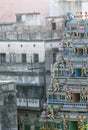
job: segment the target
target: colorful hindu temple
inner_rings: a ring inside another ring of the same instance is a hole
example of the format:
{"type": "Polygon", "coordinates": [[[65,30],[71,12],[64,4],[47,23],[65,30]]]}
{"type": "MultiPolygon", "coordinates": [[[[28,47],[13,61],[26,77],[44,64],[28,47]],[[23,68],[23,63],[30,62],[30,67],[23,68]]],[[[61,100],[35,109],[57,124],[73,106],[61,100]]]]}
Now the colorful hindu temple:
{"type": "Polygon", "coordinates": [[[41,115],[41,119],[40,120],[42,125],[41,130],[88,130],[88,21],[87,16],[85,20],[81,18],[76,18],[72,20],[67,22],[66,25],[65,34],[64,32],[62,41],[63,47],[58,49],[57,57],[57,61],[55,64],[51,65],[51,83],[48,90],[47,95],[47,102],[44,107],[44,110],[41,115]]]}

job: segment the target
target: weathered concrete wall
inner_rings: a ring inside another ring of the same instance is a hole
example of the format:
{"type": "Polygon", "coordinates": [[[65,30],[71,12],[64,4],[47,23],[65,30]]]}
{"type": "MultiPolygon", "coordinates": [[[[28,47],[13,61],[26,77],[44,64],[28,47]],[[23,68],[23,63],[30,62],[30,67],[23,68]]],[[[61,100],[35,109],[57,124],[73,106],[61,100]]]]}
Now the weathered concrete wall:
{"type": "Polygon", "coordinates": [[[16,87],[14,83],[7,81],[0,81],[0,100],[1,98],[0,103],[0,114],[1,112],[0,117],[0,121],[1,119],[0,126],[1,126],[0,130],[17,130],[17,107],[16,103],[17,105],[16,100],[16,87]]]}
{"type": "Polygon", "coordinates": [[[39,56],[39,62],[44,62],[45,59],[44,55],[45,57],[45,52],[44,41],[37,41],[23,42],[24,41],[20,42],[15,41],[11,42],[7,41],[2,42],[1,40],[0,45],[0,53],[5,53],[6,55],[6,62],[10,62],[12,56],[13,59],[14,57],[13,62],[14,60],[17,64],[18,63],[22,62],[22,54],[26,54],[26,59],[27,63],[30,63],[31,61],[31,57],[32,59],[32,63],[34,60],[34,54],[36,54],[36,52],[39,56]]]}
{"type": "Polygon", "coordinates": [[[0,40],[17,40],[15,41],[19,40],[20,41],[25,40],[29,41],[36,40],[44,40],[48,38],[56,38],[61,36],[61,33],[63,29],[62,30],[63,26],[64,18],[62,17],[48,17],[44,20],[46,20],[46,24],[43,26],[30,26],[26,25],[23,23],[15,23],[11,24],[13,23],[9,24],[11,23],[8,24],[0,23],[0,40]],[[56,24],[56,29],[54,30],[52,30],[52,22],[55,22],[56,24]]]}
{"type": "Polygon", "coordinates": [[[54,58],[53,54],[57,55],[57,53],[60,47],[61,49],[62,45],[61,39],[55,39],[57,40],[53,39],[51,40],[46,40],[45,43],[45,62],[46,60],[45,65],[46,71],[50,71],[51,67],[51,63],[52,65],[55,57],[54,58]]]}

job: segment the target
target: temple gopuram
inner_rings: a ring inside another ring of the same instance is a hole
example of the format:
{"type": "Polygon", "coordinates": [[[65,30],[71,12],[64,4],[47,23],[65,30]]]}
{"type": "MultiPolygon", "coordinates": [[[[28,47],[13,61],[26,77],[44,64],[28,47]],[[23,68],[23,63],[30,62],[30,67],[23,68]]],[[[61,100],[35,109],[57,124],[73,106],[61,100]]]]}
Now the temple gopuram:
{"type": "Polygon", "coordinates": [[[85,19],[82,18],[82,14],[80,12],[80,16],[79,16],[74,17],[74,19],[70,20],[66,23],[66,27],[65,32],[64,32],[62,41],[63,47],[58,49],[57,62],[52,65],[51,66],[51,81],[47,94],[47,101],[45,105],[44,104],[44,109],[41,115],[40,123],[42,124],[40,130],[88,130],[88,17],[86,12],[85,17],[85,19]]]}

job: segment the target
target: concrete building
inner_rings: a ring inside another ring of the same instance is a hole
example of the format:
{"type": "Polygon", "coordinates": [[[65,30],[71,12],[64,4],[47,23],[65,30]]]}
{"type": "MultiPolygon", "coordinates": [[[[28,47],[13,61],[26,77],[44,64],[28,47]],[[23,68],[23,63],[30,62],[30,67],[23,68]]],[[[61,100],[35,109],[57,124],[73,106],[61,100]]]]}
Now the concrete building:
{"type": "MultiPolygon", "coordinates": [[[[35,20],[31,19],[31,23],[36,23],[36,25],[31,25],[28,19],[31,17],[32,13],[20,13],[16,15],[17,17],[17,22],[13,23],[0,23],[0,31],[1,29],[0,36],[0,47],[1,45],[0,52],[0,78],[1,80],[5,79],[14,81],[16,83],[17,93],[17,102],[18,126],[18,130],[24,129],[25,130],[29,129],[30,130],[37,130],[40,128],[39,117],[41,113],[43,107],[43,103],[45,103],[46,99],[46,93],[50,80],[50,64],[53,64],[55,61],[57,49],[62,46],[60,42],[61,41],[62,33],[61,29],[62,30],[64,22],[63,18],[59,17],[57,17],[53,19],[53,17],[47,17],[46,20],[46,25],[44,26],[40,26],[35,20]],[[49,56],[51,58],[48,60],[49,56]],[[20,16],[20,20],[18,20],[19,18],[20,16]]],[[[34,18],[37,14],[39,19],[39,13],[33,13],[34,18]]]]}
{"type": "Polygon", "coordinates": [[[24,42],[20,41],[22,42],[18,41],[10,41],[12,42],[8,41],[1,41],[0,44],[1,48],[0,46],[0,63],[25,63],[23,64],[28,63],[32,62],[30,61],[37,63],[37,62],[41,63],[45,61],[45,57],[44,56],[45,54],[44,41],[40,40],[42,41],[30,41],[26,42],[22,41],[24,42]]]}
{"type": "Polygon", "coordinates": [[[11,80],[16,83],[17,95],[17,100],[18,124],[18,130],[24,129],[26,130],[27,128],[25,127],[27,127],[32,130],[37,130],[39,126],[37,126],[38,122],[39,122],[38,120],[40,113],[42,109],[42,104],[44,103],[45,99],[45,59],[44,55],[45,55],[44,45],[44,41],[26,42],[16,42],[12,41],[14,42],[0,42],[1,49],[0,50],[0,67],[1,65],[0,73],[0,79],[3,80],[11,80]]]}
{"type": "Polygon", "coordinates": [[[56,49],[58,50],[57,46],[58,47],[61,47],[60,40],[61,39],[49,39],[45,41],[40,40],[32,41],[0,41],[0,47],[1,45],[0,52],[0,79],[2,80],[6,79],[7,80],[11,80],[15,82],[16,83],[17,95],[17,99],[18,125],[18,130],[20,130],[24,128],[26,130],[27,128],[25,127],[27,127],[31,130],[38,130],[40,126],[39,121],[39,117],[41,113],[44,102],[45,104],[46,98],[46,93],[50,80],[50,65],[54,63],[55,62],[56,54],[56,49]],[[45,62],[46,60],[46,64],[45,62]]]}
{"type": "Polygon", "coordinates": [[[16,22],[18,23],[21,22],[19,23],[24,23],[26,25],[32,26],[36,26],[41,25],[40,22],[40,13],[32,12],[34,13],[19,13],[21,14],[17,13],[16,16],[16,22]]]}
{"type": "Polygon", "coordinates": [[[58,54],[57,51],[58,53],[59,48],[62,48],[61,38],[57,39],[49,39],[45,40],[45,57],[46,65],[45,63],[46,67],[46,71],[50,71],[51,64],[55,63],[56,62],[56,58],[58,54]]]}
{"type": "Polygon", "coordinates": [[[17,107],[16,92],[16,87],[15,83],[10,81],[9,79],[9,81],[3,80],[4,81],[0,80],[0,130],[17,130],[17,107]]]}
{"type": "Polygon", "coordinates": [[[71,13],[76,14],[82,12],[83,13],[88,12],[88,7],[87,9],[88,3],[88,1],[86,0],[49,0],[50,10],[50,16],[61,16],[62,14],[62,16],[67,14],[69,12],[73,12],[71,13]]]}
{"type": "Polygon", "coordinates": [[[22,13],[16,14],[16,22],[12,23],[13,22],[9,23],[1,22],[0,25],[0,40],[7,41],[7,40],[11,41],[15,40],[16,41],[20,41],[24,40],[27,41],[32,40],[30,41],[35,40],[42,40],[49,39],[58,38],[62,36],[63,29],[64,27],[65,21],[63,17],[47,17],[45,18],[45,22],[46,24],[42,26],[40,23],[40,14],[36,12],[34,13],[22,13]]]}

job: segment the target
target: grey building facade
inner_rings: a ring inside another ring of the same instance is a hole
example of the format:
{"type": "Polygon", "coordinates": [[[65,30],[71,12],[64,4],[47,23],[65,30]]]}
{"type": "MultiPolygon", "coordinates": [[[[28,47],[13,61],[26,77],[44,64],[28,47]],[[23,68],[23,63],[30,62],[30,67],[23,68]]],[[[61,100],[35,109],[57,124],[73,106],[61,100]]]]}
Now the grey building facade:
{"type": "Polygon", "coordinates": [[[58,45],[59,47],[61,46],[60,41],[61,34],[60,31],[61,30],[63,22],[62,18],[54,18],[57,19],[53,21],[53,18],[46,18],[47,22],[46,21],[46,26],[28,26],[21,22],[20,23],[16,23],[10,24],[11,26],[5,24],[5,26],[1,24],[0,25],[1,29],[0,38],[0,79],[3,80],[11,80],[15,82],[16,83],[17,95],[17,114],[18,130],[23,130],[21,129],[28,130],[39,130],[40,126],[39,119],[43,106],[46,100],[46,93],[50,80],[50,68],[51,64],[55,62],[56,54],[58,49],[58,45]],[[59,31],[59,26],[58,21],[59,20],[60,25],[60,29],[59,31]],[[10,30],[8,29],[10,26],[10,30]]]}
{"type": "Polygon", "coordinates": [[[0,81],[0,130],[17,130],[17,108],[16,93],[16,84],[10,81],[3,80],[5,81],[0,81]]]}

